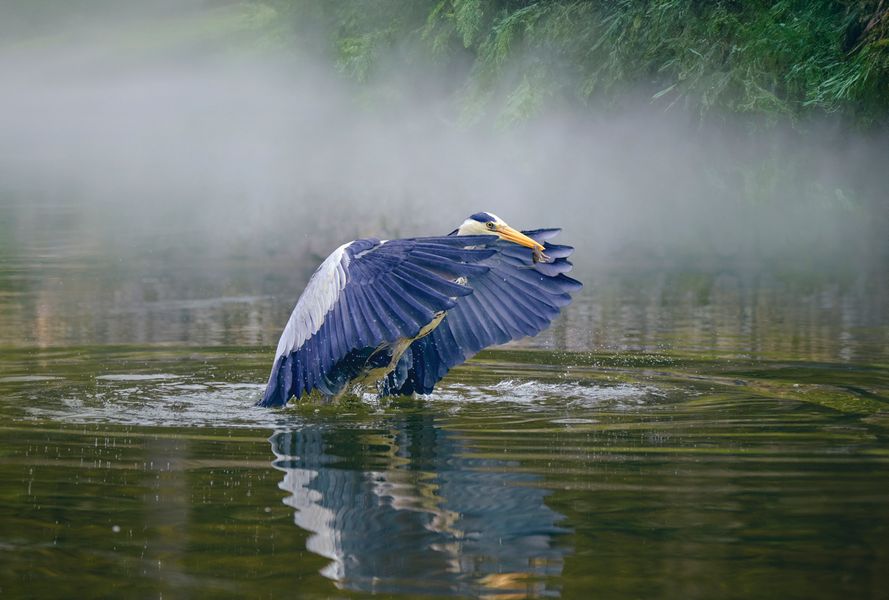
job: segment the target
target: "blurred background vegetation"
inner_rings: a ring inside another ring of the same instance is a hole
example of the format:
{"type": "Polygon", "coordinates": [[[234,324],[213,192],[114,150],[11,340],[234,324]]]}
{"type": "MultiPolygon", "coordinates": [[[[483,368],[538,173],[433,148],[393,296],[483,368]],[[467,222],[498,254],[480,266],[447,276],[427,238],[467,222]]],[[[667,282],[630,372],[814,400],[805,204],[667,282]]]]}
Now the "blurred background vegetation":
{"type": "Polygon", "coordinates": [[[648,0],[194,0],[129,3],[110,0],[32,0],[4,5],[0,29],[1,49],[63,44],[72,34],[93,27],[99,36],[116,37],[122,51],[194,54],[196,48],[226,49],[230,55],[271,49],[293,51],[294,56],[325,57],[343,73],[389,99],[410,90],[406,83],[422,84],[431,95],[447,94],[471,121],[488,115],[507,125],[562,106],[610,108],[641,97],[662,110],[682,110],[703,118],[738,113],[769,124],[783,118],[798,125],[812,115],[834,114],[857,125],[885,124],[889,103],[889,5],[883,0],[755,0],[744,1],[648,0]],[[114,14],[114,31],[109,31],[103,14],[114,14]]]}
{"type": "Polygon", "coordinates": [[[342,71],[362,82],[391,85],[404,80],[405,75],[434,68],[436,75],[463,104],[466,116],[476,118],[487,113],[506,123],[527,118],[545,109],[564,105],[609,107],[641,95],[663,110],[685,110],[702,117],[715,114],[739,113],[770,121],[783,117],[796,123],[813,114],[836,113],[859,124],[884,123],[889,105],[889,8],[883,0],[759,0],[743,1],[659,0],[489,0],[382,0],[378,1],[270,0],[293,40],[330,57],[342,71]]]}

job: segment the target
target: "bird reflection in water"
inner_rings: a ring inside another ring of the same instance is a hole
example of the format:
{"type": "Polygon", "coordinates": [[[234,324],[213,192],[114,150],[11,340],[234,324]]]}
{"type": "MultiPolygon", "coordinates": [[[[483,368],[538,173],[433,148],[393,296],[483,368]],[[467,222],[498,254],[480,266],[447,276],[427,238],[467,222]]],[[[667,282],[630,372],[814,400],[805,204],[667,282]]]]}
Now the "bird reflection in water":
{"type": "Polygon", "coordinates": [[[318,425],[277,432],[269,439],[276,458],[272,465],[286,474],[279,487],[290,494],[283,502],[295,509],[295,524],[312,533],[307,542],[307,549],[332,561],[320,572],[342,589],[390,593],[418,593],[478,595],[500,598],[558,596],[560,591],[554,581],[562,572],[568,530],[557,525],[565,517],[549,508],[544,501],[549,492],[534,485],[539,477],[514,471],[515,463],[496,459],[473,458],[457,433],[434,427],[431,415],[409,415],[374,429],[327,429],[318,425]]]}

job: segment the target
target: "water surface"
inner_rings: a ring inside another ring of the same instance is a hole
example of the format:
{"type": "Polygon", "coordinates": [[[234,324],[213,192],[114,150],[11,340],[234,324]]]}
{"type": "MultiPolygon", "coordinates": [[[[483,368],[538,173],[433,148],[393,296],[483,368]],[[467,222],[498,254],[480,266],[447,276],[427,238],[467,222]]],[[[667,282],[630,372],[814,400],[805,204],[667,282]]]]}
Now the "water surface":
{"type": "Polygon", "coordinates": [[[581,597],[885,597],[889,584],[889,347],[886,279],[868,270],[804,272],[737,263],[683,266],[657,259],[577,273],[588,285],[553,328],[535,339],[485,353],[451,373],[432,397],[382,401],[370,395],[349,397],[337,407],[305,404],[278,411],[253,409],[269,370],[273,343],[317,257],[210,251],[180,240],[169,246],[138,237],[127,244],[79,235],[62,210],[54,215],[74,235],[52,235],[46,218],[5,242],[0,267],[0,529],[0,594],[5,596],[328,597],[378,592],[388,596],[581,597]]]}

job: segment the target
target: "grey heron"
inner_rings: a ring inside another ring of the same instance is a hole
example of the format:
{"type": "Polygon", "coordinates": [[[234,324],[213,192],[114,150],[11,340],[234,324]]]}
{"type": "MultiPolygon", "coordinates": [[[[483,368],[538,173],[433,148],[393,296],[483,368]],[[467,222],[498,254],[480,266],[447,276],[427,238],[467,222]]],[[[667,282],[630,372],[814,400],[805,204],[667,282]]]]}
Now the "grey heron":
{"type": "Polygon", "coordinates": [[[486,347],[541,333],[571,300],[570,293],[582,288],[582,284],[564,274],[572,268],[567,258],[573,251],[573,247],[547,243],[560,229],[515,230],[491,212],[474,213],[449,235],[392,240],[360,239],[341,245],[317,268],[297,302],[279,340],[272,370],[260,406],[283,406],[294,396],[297,400],[314,390],[329,398],[337,398],[353,384],[375,385],[381,395],[429,394],[448,371],[486,347]]]}

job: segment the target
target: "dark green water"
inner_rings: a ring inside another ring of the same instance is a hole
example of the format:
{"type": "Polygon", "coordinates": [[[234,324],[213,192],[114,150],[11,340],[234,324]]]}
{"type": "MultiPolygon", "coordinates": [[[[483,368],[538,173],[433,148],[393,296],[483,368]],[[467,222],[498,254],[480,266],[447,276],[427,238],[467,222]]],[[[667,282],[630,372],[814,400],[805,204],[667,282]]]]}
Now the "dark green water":
{"type": "Polygon", "coordinates": [[[0,284],[0,591],[2,597],[345,597],[374,591],[388,596],[429,594],[496,597],[713,598],[889,597],[889,350],[886,283],[879,270],[813,275],[747,266],[681,268],[660,263],[640,268],[589,269],[579,275],[588,286],[550,332],[512,347],[487,352],[451,374],[433,397],[384,402],[353,397],[340,407],[299,406],[276,412],[251,407],[263,388],[275,338],[312,264],[294,267],[287,257],[161,251],[163,238],[116,253],[114,243],[78,235],[75,239],[38,233],[3,247],[0,284]]]}

